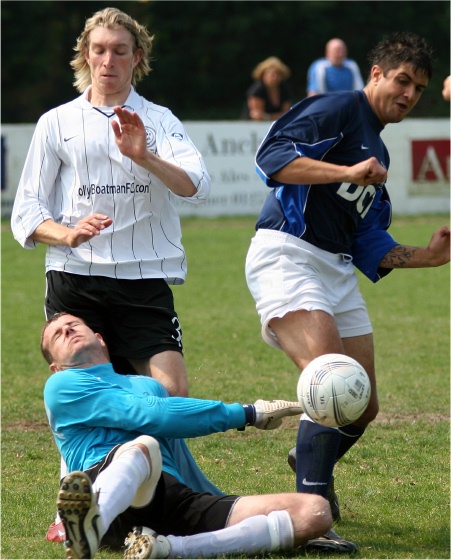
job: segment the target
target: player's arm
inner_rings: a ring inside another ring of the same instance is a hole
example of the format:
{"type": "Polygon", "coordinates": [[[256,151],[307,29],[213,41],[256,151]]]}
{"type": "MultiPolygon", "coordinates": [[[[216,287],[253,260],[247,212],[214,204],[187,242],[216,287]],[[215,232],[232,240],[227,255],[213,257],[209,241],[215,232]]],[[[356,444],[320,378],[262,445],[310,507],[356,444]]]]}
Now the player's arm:
{"type": "Polygon", "coordinates": [[[171,191],[180,196],[187,197],[195,196],[197,190],[187,173],[179,167],[157,156],[147,149],[147,136],[144,124],[139,116],[135,112],[131,112],[121,107],[115,107],[114,111],[118,118],[119,122],[112,120],[112,126],[118,148],[124,156],[129,157],[137,164],[153,174],[165,184],[171,191]]]}
{"type": "Polygon", "coordinates": [[[382,259],[378,265],[382,268],[418,268],[435,267],[447,264],[450,260],[450,227],[443,226],[434,233],[428,246],[424,247],[397,245],[392,248],[382,259]]]}
{"type": "Polygon", "coordinates": [[[259,399],[254,404],[226,403],[218,401],[180,397],[161,397],[147,393],[143,396],[125,391],[119,391],[111,385],[106,386],[105,382],[88,374],[84,375],[77,371],[68,382],[67,377],[51,376],[47,382],[49,396],[46,401],[55,416],[71,414],[71,406],[77,423],[82,422],[85,426],[115,428],[136,431],[157,437],[188,438],[203,436],[232,429],[244,429],[247,425],[263,430],[271,430],[279,427],[284,417],[302,414],[301,403],[281,400],[268,401],[259,399]],[[67,403],[60,393],[69,389],[78,396],[67,403]],[[50,390],[54,385],[56,389],[50,390]]]}
{"type": "Polygon", "coordinates": [[[52,245],[68,246],[74,248],[100,234],[102,230],[111,225],[112,220],[105,215],[96,213],[82,219],[73,226],[69,227],[60,224],[50,219],[44,221],[37,227],[30,237],[36,242],[52,245]]]}
{"type": "Polygon", "coordinates": [[[293,160],[280,170],[273,174],[271,178],[282,184],[308,184],[349,183],[364,186],[375,183],[383,183],[386,181],[387,173],[386,169],[380,164],[376,158],[372,157],[353,166],[343,166],[316,160],[303,156],[293,160]]]}

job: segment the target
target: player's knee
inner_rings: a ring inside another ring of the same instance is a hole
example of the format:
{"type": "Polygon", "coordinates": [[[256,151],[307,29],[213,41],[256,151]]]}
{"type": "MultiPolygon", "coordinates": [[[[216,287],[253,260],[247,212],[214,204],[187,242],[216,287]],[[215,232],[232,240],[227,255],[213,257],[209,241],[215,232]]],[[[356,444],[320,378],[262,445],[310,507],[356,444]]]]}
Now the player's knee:
{"type": "Polygon", "coordinates": [[[161,455],[159,444],[152,436],[143,435],[133,440],[134,445],[143,451],[146,456],[149,460],[151,464],[155,462],[155,457],[160,457],[161,455]]]}
{"type": "Polygon", "coordinates": [[[309,540],[323,535],[331,528],[333,522],[329,502],[323,497],[319,495],[303,493],[299,495],[300,499],[299,504],[299,508],[296,513],[292,516],[295,533],[295,546],[299,546],[309,540]]]}
{"type": "Polygon", "coordinates": [[[332,519],[331,511],[329,502],[321,496],[317,495],[312,495],[314,498],[311,505],[311,534],[308,538],[313,538],[324,534],[331,528],[333,520],[332,519]]]}
{"type": "Polygon", "coordinates": [[[161,463],[161,454],[159,444],[155,438],[147,435],[142,435],[128,442],[120,447],[115,454],[115,460],[126,451],[132,448],[139,449],[144,455],[148,461],[152,469],[161,463]]]}
{"type": "Polygon", "coordinates": [[[375,420],[379,411],[379,407],[378,402],[370,402],[370,403],[365,411],[355,424],[360,426],[365,427],[373,421],[375,420]]]}

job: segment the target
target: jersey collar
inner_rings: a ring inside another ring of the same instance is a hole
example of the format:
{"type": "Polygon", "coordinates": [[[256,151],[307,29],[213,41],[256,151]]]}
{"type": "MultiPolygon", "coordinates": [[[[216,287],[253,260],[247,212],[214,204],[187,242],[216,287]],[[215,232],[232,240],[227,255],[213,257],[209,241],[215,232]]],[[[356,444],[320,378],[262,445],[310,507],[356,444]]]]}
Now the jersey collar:
{"type": "MultiPolygon", "coordinates": [[[[132,85],[130,88],[130,92],[125,102],[122,106],[127,109],[135,112],[143,106],[141,95],[140,97],[137,93],[132,85]]],[[[79,99],[83,109],[92,109],[93,105],[88,101],[88,97],[92,87],[91,85],[80,95],[79,99]]]]}

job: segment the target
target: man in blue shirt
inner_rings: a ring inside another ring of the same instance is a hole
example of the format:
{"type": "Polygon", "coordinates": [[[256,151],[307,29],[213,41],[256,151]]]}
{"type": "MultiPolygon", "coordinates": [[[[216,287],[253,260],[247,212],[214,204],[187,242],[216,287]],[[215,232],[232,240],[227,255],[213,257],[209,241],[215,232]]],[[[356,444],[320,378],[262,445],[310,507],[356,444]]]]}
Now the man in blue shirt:
{"type": "Polygon", "coordinates": [[[319,59],[313,62],[308,69],[307,84],[307,92],[308,96],[315,95],[321,93],[362,89],[364,85],[358,65],[354,60],[347,58],[347,47],[343,40],[337,38],[333,38],[327,42],[325,50],[325,57],[319,59]]]}
{"type": "MultiPolygon", "coordinates": [[[[417,103],[431,76],[431,52],[424,40],[411,33],[397,33],[384,39],[370,52],[371,70],[369,79],[363,91],[324,94],[304,99],[271,126],[256,155],[257,172],[271,190],[261,212],[246,260],[246,278],[262,322],[262,336],[267,343],[284,351],[301,371],[316,357],[330,353],[346,354],[357,360],[366,370],[371,380],[371,400],[364,414],[354,423],[339,429],[320,426],[302,414],[295,449],[290,451],[289,462],[296,469],[297,492],[329,496],[335,521],[340,517],[332,482],[333,466],[363,434],[367,425],[376,417],[378,410],[372,328],[365,303],[359,290],[354,265],[375,283],[395,268],[435,267],[449,262],[450,230],[445,226],[436,231],[426,247],[405,246],[396,242],[387,231],[391,218],[391,204],[385,184],[389,167],[389,154],[379,134],[387,124],[401,122],[417,103]]],[[[356,550],[355,544],[342,539],[333,530],[307,544],[309,549],[348,553],[356,550]]]]}
{"type": "Polygon", "coordinates": [[[47,381],[44,390],[45,407],[56,444],[70,471],[62,480],[57,502],[58,510],[66,531],[65,553],[67,558],[93,558],[100,545],[126,540],[126,558],[184,558],[213,557],[230,554],[253,554],[297,547],[328,529],[332,521],[329,504],[321,495],[291,493],[242,497],[196,491],[189,483],[188,474],[178,464],[177,451],[182,439],[251,426],[261,429],[273,429],[279,427],[283,417],[302,413],[298,402],[257,400],[253,405],[178,397],[170,397],[163,385],[148,376],[115,374],[102,335],[92,331],[83,320],[63,312],[46,322],[41,337],[41,350],[53,374],[47,381]]]}

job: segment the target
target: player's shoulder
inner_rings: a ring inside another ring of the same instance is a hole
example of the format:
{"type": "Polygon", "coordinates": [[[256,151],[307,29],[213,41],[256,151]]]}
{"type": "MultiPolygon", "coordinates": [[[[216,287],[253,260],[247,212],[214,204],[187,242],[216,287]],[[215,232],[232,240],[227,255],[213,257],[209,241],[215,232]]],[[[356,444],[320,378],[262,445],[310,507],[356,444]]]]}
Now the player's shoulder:
{"type": "Polygon", "coordinates": [[[183,128],[183,124],[177,116],[167,107],[158,104],[144,98],[142,98],[142,104],[138,110],[135,109],[143,121],[144,125],[155,131],[159,134],[164,136],[170,130],[178,129],[180,132],[183,128]]]}
{"type": "Polygon", "coordinates": [[[140,96],[142,107],[141,105],[141,109],[146,113],[152,113],[153,115],[157,115],[161,117],[168,116],[172,115],[172,111],[167,107],[156,103],[141,96],[140,96]]]}
{"type": "Polygon", "coordinates": [[[360,111],[360,101],[358,91],[329,92],[306,98],[311,104],[307,106],[304,112],[305,117],[310,116],[325,122],[334,123],[333,128],[337,126],[341,128],[346,126],[352,122],[359,119],[360,111]]]}
{"type": "Polygon", "coordinates": [[[73,370],[67,369],[68,370],[59,371],[52,374],[45,383],[44,388],[44,401],[50,406],[52,406],[59,402],[59,396],[62,391],[67,392],[72,390],[74,382],[79,382],[73,370]]]}
{"type": "Polygon", "coordinates": [[[353,111],[359,102],[358,92],[354,90],[353,91],[328,92],[309,97],[304,100],[306,105],[311,107],[312,112],[321,112],[332,113],[353,111]]]}
{"type": "Polygon", "coordinates": [[[165,398],[169,396],[169,394],[164,386],[158,381],[148,376],[135,374],[117,374],[113,372],[107,380],[117,388],[130,394],[141,396],[145,396],[148,398],[165,398]]]}
{"type": "Polygon", "coordinates": [[[52,121],[58,118],[61,113],[67,113],[71,111],[81,107],[79,100],[80,98],[78,97],[59,105],[52,108],[42,114],[39,119],[40,122],[52,121]]]}

